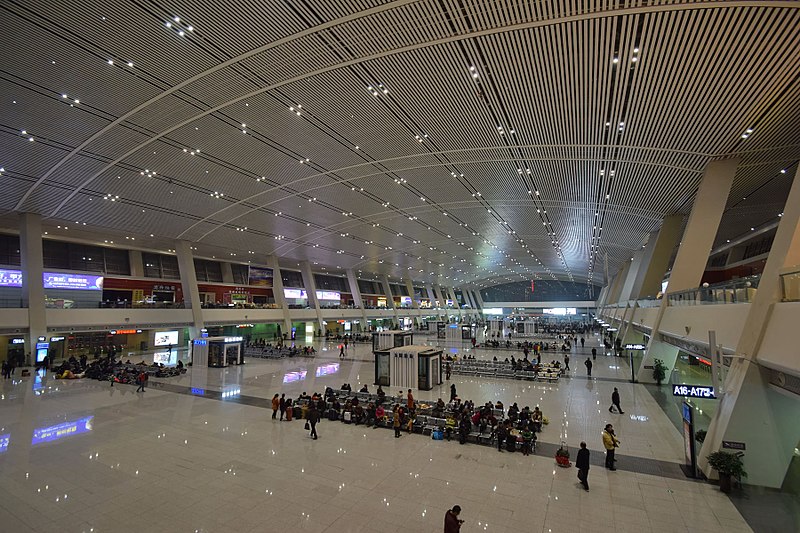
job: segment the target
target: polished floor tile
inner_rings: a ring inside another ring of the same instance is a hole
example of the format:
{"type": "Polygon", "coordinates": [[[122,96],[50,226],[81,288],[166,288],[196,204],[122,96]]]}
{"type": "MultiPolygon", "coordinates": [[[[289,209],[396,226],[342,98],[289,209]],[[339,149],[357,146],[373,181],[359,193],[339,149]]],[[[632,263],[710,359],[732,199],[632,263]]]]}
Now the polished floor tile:
{"type": "MultiPolygon", "coordinates": [[[[322,420],[317,441],[309,439],[301,421],[279,422],[271,420],[270,398],[278,391],[292,397],[349,382],[354,390],[374,379],[369,344],[351,346],[345,361],[339,361],[334,345],[317,344],[319,355],[313,359],[251,360],[244,366],[221,369],[192,369],[182,377],[154,381],[146,393],[134,393],[135,387],[81,380],[21,379],[0,383],[0,436],[8,434],[8,444],[0,452],[0,530],[19,532],[136,532],[301,531],[334,532],[441,531],[444,512],[457,503],[463,508],[464,532],[749,531],[747,524],[727,498],[711,485],[620,469],[615,473],[593,466],[589,479],[591,493],[578,488],[575,469],[556,468],[552,456],[499,453],[491,447],[435,441],[417,434],[393,438],[392,432],[322,420]]],[[[644,387],[624,382],[627,367],[617,359],[598,356],[592,381],[578,370],[555,385],[453,375],[460,397],[540,406],[551,421],[540,435],[541,443],[575,445],[585,439],[597,460],[601,453],[600,432],[607,421],[614,424],[622,441],[621,458],[678,463],[682,455],[682,438],[644,387]],[[607,411],[613,386],[620,388],[626,415],[613,415],[607,411]]],[[[414,394],[427,401],[449,396],[449,382],[437,389],[414,394]]],[[[479,348],[468,352],[484,359],[494,353],[479,348]]]]}

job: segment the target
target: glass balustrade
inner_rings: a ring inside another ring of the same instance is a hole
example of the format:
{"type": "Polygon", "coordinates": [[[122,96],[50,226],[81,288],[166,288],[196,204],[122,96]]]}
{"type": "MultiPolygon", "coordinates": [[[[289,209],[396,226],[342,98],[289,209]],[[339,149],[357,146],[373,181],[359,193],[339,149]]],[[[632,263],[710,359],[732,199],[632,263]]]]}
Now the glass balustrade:
{"type": "Polygon", "coordinates": [[[781,275],[782,301],[800,301],[800,267],[796,267],[793,271],[782,273],[781,275]]]}
{"type": "Polygon", "coordinates": [[[668,294],[667,296],[670,306],[685,306],[751,303],[756,293],[760,276],[752,276],[724,282],[668,294]]]}

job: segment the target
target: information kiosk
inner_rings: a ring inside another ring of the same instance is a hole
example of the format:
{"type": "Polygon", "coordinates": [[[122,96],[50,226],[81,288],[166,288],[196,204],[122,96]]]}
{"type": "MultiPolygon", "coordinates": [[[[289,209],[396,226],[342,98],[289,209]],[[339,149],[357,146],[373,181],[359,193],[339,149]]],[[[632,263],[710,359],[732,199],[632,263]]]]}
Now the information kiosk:
{"type": "Polygon", "coordinates": [[[215,367],[225,367],[231,364],[238,365],[243,363],[242,352],[243,337],[207,337],[192,340],[192,363],[194,367],[200,367],[204,366],[215,367]]]}
{"type": "Polygon", "coordinates": [[[373,335],[373,351],[398,347],[405,346],[413,344],[413,332],[405,330],[386,330],[388,331],[374,332],[373,335]]]}
{"type": "Polygon", "coordinates": [[[442,383],[442,350],[427,346],[409,345],[400,347],[375,351],[375,367],[376,385],[409,389],[429,390],[442,383]]]}

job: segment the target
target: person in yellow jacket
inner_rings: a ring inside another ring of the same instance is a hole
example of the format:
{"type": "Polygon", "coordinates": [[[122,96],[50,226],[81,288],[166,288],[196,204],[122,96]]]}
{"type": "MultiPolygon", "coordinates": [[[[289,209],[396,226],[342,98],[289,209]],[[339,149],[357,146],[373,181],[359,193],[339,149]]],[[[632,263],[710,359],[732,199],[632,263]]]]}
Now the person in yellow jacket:
{"type": "Polygon", "coordinates": [[[607,424],[602,434],[603,444],[606,451],[605,467],[614,472],[616,469],[614,464],[616,460],[615,457],[615,449],[619,446],[620,442],[616,436],[612,424],[607,424]]]}

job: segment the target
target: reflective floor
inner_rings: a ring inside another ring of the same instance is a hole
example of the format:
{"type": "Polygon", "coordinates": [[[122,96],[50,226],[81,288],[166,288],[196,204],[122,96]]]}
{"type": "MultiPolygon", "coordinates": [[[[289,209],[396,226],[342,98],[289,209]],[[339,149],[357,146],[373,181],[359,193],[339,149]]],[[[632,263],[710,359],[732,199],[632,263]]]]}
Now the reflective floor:
{"type": "MultiPolygon", "coordinates": [[[[131,531],[199,532],[358,531],[441,531],[445,511],[457,503],[462,507],[463,532],[686,531],[751,531],[732,503],[713,486],[668,475],[653,475],[649,465],[680,463],[683,453],[682,437],[643,386],[628,384],[629,368],[623,360],[598,356],[591,381],[587,379],[582,353],[572,354],[573,375],[554,385],[453,375],[459,396],[476,402],[495,401],[541,407],[550,422],[541,433],[539,454],[527,457],[473,444],[464,445],[411,434],[395,440],[391,431],[324,421],[318,427],[319,441],[309,439],[301,421],[271,421],[270,397],[278,391],[292,397],[350,383],[354,390],[374,381],[370,345],[350,346],[346,360],[339,361],[336,346],[319,345],[316,359],[250,360],[244,366],[221,369],[192,369],[183,377],[152,381],[146,393],[135,393],[135,387],[87,380],[67,381],[30,377],[0,383],[0,531],[116,532],[131,531]],[[622,442],[616,473],[594,465],[589,475],[590,493],[577,486],[576,470],[556,467],[550,450],[564,439],[573,450],[582,439],[589,443],[593,462],[602,460],[600,430],[610,421],[622,442]],[[614,386],[620,389],[624,416],[607,412],[614,386]]],[[[448,398],[448,381],[438,389],[414,392],[418,399],[448,398]]],[[[479,349],[468,352],[488,359],[495,353],[479,349]]],[[[499,359],[518,353],[497,351],[499,359]]]]}

